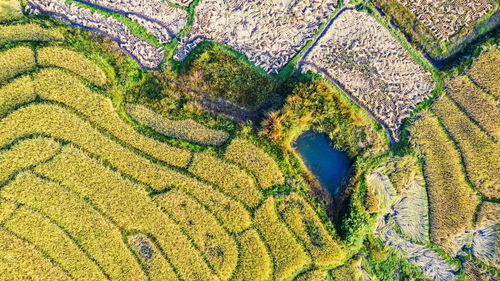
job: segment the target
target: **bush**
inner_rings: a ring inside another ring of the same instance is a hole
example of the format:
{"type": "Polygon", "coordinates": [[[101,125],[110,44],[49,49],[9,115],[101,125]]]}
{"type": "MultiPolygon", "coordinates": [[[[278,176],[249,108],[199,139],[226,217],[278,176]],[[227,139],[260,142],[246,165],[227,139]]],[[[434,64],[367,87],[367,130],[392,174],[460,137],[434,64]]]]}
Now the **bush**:
{"type": "Polygon", "coordinates": [[[23,76],[0,88],[0,117],[2,117],[11,110],[21,105],[35,100],[36,96],[32,80],[30,76],[23,76]]]}
{"type": "Polygon", "coordinates": [[[37,24],[20,24],[18,25],[0,25],[0,46],[10,43],[26,41],[36,41],[40,42],[55,41],[60,41],[64,40],[64,36],[56,29],[47,29],[42,27],[37,24]]]}
{"type": "Polygon", "coordinates": [[[4,81],[14,77],[19,74],[35,69],[35,63],[34,52],[28,47],[22,46],[12,48],[2,52],[0,52],[0,83],[4,81]]]}
{"type": "Polygon", "coordinates": [[[239,265],[234,274],[232,280],[237,281],[246,281],[244,280],[261,281],[268,280],[272,273],[272,265],[270,257],[266,247],[260,238],[256,230],[252,229],[251,228],[238,236],[238,240],[240,244],[240,254],[239,265]]]}

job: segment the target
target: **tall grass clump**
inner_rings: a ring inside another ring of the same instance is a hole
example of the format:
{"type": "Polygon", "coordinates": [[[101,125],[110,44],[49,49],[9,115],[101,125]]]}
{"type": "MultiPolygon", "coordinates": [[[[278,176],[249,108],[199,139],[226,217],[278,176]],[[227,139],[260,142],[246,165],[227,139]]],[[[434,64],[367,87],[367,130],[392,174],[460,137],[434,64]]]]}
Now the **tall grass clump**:
{"type": "Polygon", "coordinates": [[[57,29],[53,28],[48,29],[42,27],[37,24],[33,24],[29,24],[7,25],[0,25],[0,46],[5,44],[17,42],[32,41],[42,42],[55,41],[60,41],[64,40],[64,37],[57,29]]]}
{"type": "Polygon", "coordinates": [[[23,14],[21,8],[21,4],[19,0],[2,0],[0,3],[0,23],[14,20],[19,19],[23,17],[23,14]]]}
{"type": "Polygon", "coordinates": [[[475,124],[445,95],[444,95],[432,104],[432,110],[436,113],[451,136],[461,151],[467,174],[473,185],[483,194],[489,197],[493,197],[500,198],[500,145],[492,140],[475,124]]]}
{"type": "Polygon", "coordinates": [[[35,171],[50,179],[61,183],[90,201],[115,222],[119,226],[127,231],[139,231],[143,233],[148,233],[155,237],[161,247],[184,280],[188,281],[195,280],[217,280],[186,236],[181,231],[179,227],[154,203],[145,190],[130,181],[123,178],[116,172],[102,165],[97,161],[92,159],[76,148],[67,145],[58,156],[51,161],[38,166],[35,171]]]}
{"type": "Polygon", "coordinates": [[[233,140],[227,149],[225,155],[227,159],[234,162],[251,171],[255,176],[263,189],[268,189],[274,185],[280,184],[284,184],[284,178],[277,163],[267,154],[262,150],[243,138],[238,138],[233,140]]]}
{"type": "Polygon", "coordinates": [[[229,135],[226,131],[211,129],[204,126],[191,119],[177,120],[168,119],[148,108],[139,104],[126,104],[125,109],[128,115],[129,115],[138,122],[143,125],[149,127],[162,134],[169,137],[203,145],[218,146],[222,145],[226,141],[229,135]]]}
{"type": "Polygon", "coordinates": [[[278,211],[293,232],[302,240],[313,259],[313,263],[319,267],[331,267],[341,265],[345,259],[345,255],[341,249],[339,243],[333,239],[321,221],[312,207],[302,198],[296,193],[292,193],[277,205],[278,211]]]}
{"type": "Polygon", "coordinates": [[[21,207],[18,211],[15,212],[14,216],[4,223],[4,227],[35,246],[39,249],[44,252],[72,277],[77,280],[104,280],[106,278],[95,263],[90,260],[86,255],[65,232],[47,218],[38,213],[31,210],[25,207],[21,207]]]}
{"type": "Polygon", "coordinates": [[[172,191],[159,195],[155,199],[158,204],[172,215],[179,224],[184,228],[187,233],[194,241],[222,280],[228,280],[237,265],[238,259],[238,249],[234,240],[224,230],[218,223],[216,219],[206,209],[184,193],[177,190],[172,191]]]}
{"type": "Polygon", "coordinates": [[[95,210],[90,204],[77,197],[65,188],[60,185],[40,178],[31,173],[20,174],[12,181],[0,190],[0,196],[28,206],[53,220],[59,226],[71,235],[92,258],[97,261],[104,271],[111,279],[124,280],[147,280],[146,276],[124,243],[119,229],[95,210]]]}
{"type": "Polygon", "coordinates": [[[36,138],[34,139],[29,139],[21,141],[15,144],[7,150],[0,151],[0,183],[2,183],[9,179],[13,174],[22,169],[28,168],[35,165],[40,162],[46,161],[52,157],[58,152],[60,147],[58,143],[51,139],[47,138],[36,138]]]}
{"type": "Polygon", "coordinates": [[[31,48],[24,46],[19,46],[0,52],[0,84],[6,80],[14,77],[19,74],[35,69],[35,60],[34,53],[31,48]]]}
{"type": "Polygon", "coordinates": [[[269,197],[261,207],[254,213],[254,223],[257,229],[259,230],[268,246],[274,259],[274,279],[278,281],[282,281],[292,277],[293,276],[304,267],[310,264],[311,260],[301,245],[295,239],[286,226],[279,220],[275,207],[275,201],[273,197],[269,197]]]}
{"type": "Polygon", "coordinates": [[[11,110],[25,103],[35,100],[36,96],[32,80],[30,76],[23,76],[1,87],[0,88],[0,117],[4,116],[7,113],[11,110]]]}
{"type": "Polygon", "coordinates": [[[185,167],[191,158],[191,153],[187,150],[173,147],[166,144],[147,137],[139,133],[131,126],[123,121],[119,116],[113,106],[110,99],[102,95],[93,92],[75,77],[61,70],[53,68],[44,69],[35,75],[34,83],[37,94],[43,99],[60,102],[76,110],[82,114],[92,122],[104,128],[120,140],[149,155],[172,165],[181,167],[185,167]]]}
{"type": "Polygon", "coordinates": [[[267,280],[271,277],[273,266],[269,254],[265,245],[262,241],[258,233],[255,229],[249,229],[238,236],[238,240],[240,245],[240,255],[239,264],[233,276],[232,280],[237,281],[246,281],[244,280],[261,281],[267,280]]]}
{"type": "Polygon", "coordinates": [[[497,98],[500,98],[500,72],[498,71],[498,67],[500,64],[500,47],[497,45],[491,47],[485,52],[478,57],[467,72],[468,76],[482,88],[497,98]]]}
{"type": "Polygon", "coordinates": [[[248,206],[252,208],[257,206],[263,198],[262,194],[259,190],[254,181],[250,176],[236,166],[214,156],[202,153],[198,153],[193,156],[194,157],[188,171],[199,177],[218,186],[224,192],[233,196],[248,206]]]}
{"type": "Polygon", "coordinates": [[[46,258],[31,245],[8,232],[4,228],[0,227],[0,250],[0,273],[3,280],[58,280],[63,281],[72,279],[65,273],[48,259],[46,258]]]}
{"type": "Polygon", "coordinates": [[[138,234],[129,235],[127,238],[129,244],[132,248],[135,253],[139,258],[145,266],[148,272],[148,275],[152,281],[178,280],[176,275],[169,263],[156,246],[150,238],[143,234],[140,233],[138,234]]]}
{"type": "Polygon", "coordinates": [[[430,111],[424,110],[416,116],[410,129],[410,141],[423,160],[423,168],[426,184],[428,190],[429,204],[430,232],[431,240],[446,251],[451,252],[454,245],[453,239],[465,231],[471,229],[474,212],[479,202],[478,196],[467,183],[463,172],[459,153],[440,125],[438,119],[432,115],[430,111]]]}
{"type": "Polygon", "coordinates": [[[55,46],[50,46],[48,47],[37,49],[37,63],[43,66],[55,66],[63,68],[73,72],[90,82],[101,87],[106,85],[107,81],[106,73],[95,63],[89,59],[83,54],[66,48],[55,46]]]}

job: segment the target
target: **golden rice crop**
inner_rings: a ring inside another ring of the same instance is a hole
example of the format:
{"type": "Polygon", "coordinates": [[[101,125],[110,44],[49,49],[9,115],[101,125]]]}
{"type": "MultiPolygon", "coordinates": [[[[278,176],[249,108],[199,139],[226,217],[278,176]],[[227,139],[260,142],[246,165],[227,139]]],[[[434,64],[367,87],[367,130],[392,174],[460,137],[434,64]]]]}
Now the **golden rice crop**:
{"type": "Polygon", "coordinates": [[[146,267],[149,276],[152,281],[178,280],[177,276],[168,262],[153,242],[145,234],[141,234],[128,235],[128,242],[139,258],[146,267]]]}
{"type": "Polygon", "coordinates": [[[315,270],[311,270],[303,274],[302,274],[294,280],[296,281],[327,281],[327,271],[317,269],[315,270]]]}
{"type": "Polygon", "coordinates": [[[96,260],[110,278],[120,280],[147,280],[146,276],[123,241],[119,229],[112,224],[87,203],[73,194],[65,188],[55,183],[40,178],[30,173],[19,174],[12,182],[0,189],[0,196],[24,204],[50,218],[71,235],[92,258],[96,260]]]}
{"type": "Polygon", "coordinates": [[[93,92],[80,81],[71,75],[59,69],[50,68],[44,69],[35,75],[34,81],[36,93],[43,99],[60,102],[76,110],[81,113],[92,122],[105,129],[120,140],[149,155],[172,165],[181,167],[185,167],[190,160],[192,154],[187,150],[174,147],[147,137],[139,133],[131,126],[123,121],[118,115],[112,104],[110,99],[102,95],[93,92]]]}
{"type": "Polygon", "coordinates": [[[239,264],[233,276],[232,280],[237,281],[244,281],[248,280],[257,281],[262,281],[267,280],[271,277],[272,271],[272,265],[270,257],[266,247],[260,238],[259,235],[255,229],[249,229],[238,236],[241,252],[240,250],[241,255],[239,260],[239,264]]]}
{"type": "Polygon", "coordinates": [[[277,184],[283,184],[284,179],[279,167],[275,161],[267,154],[262,150],[243,138],[238,138],[233,140],[228,148],[227,148],[225,156],[228,160],[232,161],[251,171],[256,177],[259,183],[263,189],[267,189],[277,184]]]}
{"type": "Polygon", "coordinates": [[[32,211],[25,207],[21,207],[18,211],[15,212],[14,216],[4,223],[4,227],[25,240],[32,244],[45,253],[73,278],[77,280],[102,280],[107,279],[97,266],[85,254],[67,235],[66,233],[48,219],[37,212],[32,211]]]}
{"type": "MultiPolygon", "coordinates": [[[[361,266],[361,259],[357,258],[359,259],[352,259],[345,264],[332,270],[330,274],[334,277],[333,280],[351,281],[355,281],[366,280],[364,279],[363,278],[363,274],[360,270],[361,266]]],[[[371,278],[367,280],[375,280],[371,278]]]]}
{"type": "Polygon", "coordinates": [[[36,138],[21,141],[13,146],[9,149],[0,152],[0,183],[2,183],[9,179],[14,173],[22,169],[33,166],[38,163],[47,160],[56,154],[59,149],[59,144],[52,139],[44,138],[36,138]]]}
{"type": "Polygon", "coordinates": [[[19,74],[35,69],[35,60],[34,53],[31,48],[24,46],[18,46],[20,47],[15,47],[2,52],[0,52],[0,83],[6,80],[14,77],[19,74]]]}
{"type": "Polygon", "coordinates": [[[102,165],[97,161],[90,158],[78,149],[71,146],[65,146],[60,154],[50,161],[36,167],[35,171],[50,179],[60,182],[73,191],[88,199],[122,228],[129,231],[139,231],[153,235],[157,240],[160,246],[170,258],[173,265],[185,280],[217,280],[209,268],[187,238],[176,224],[165,214],[159,208],[152,200],[144,189],[129,181],[124,179],[116,172],[102,165]]]}
{"type": "Polygon", "coordinates": [[[292,193],[278,204],[278,210],[281,215],[292,231],[302,240],[309,251],[312,257],[314,264],[320,267],[331,267],[341,265],[345,256],[338,243],[332,238],[315,212],[307,202],[296,193],[292,193]]]}
{"type": "Polygon", "coordinates": [[[479,56],[468,71],[468,76],[481,87],[491,94],[500,99],[500,72],[498,71],[498,67],[500,64],[500,48],[497,44],[497,46],[490,47],[490,49],[479,56]]]}
{"type": "Polygon", "coordinates": [[[257,229],[259,230],[268,246],[274,259],[274,279],[278,281],[286,280],[291,277],[304,267],[310,264],[311,260],[301,245],[295,239],[284,224],[279,219],[275,207],[275,201],[273,197],[269,197],[261,207],[254,213],[254,223],[257,229]]]}
{"type": "Polygon", "coordinates": [[[423,159],[423,167],[425,179],[428,191],[429,203],[430,232],[432,241],[444,249],[449,251],[452,249],[453,237],[472,227],[472,221],[474,212],[479,201],[477,195],[467,183],[463,173],[459,153],[455,148],[452,141],[448,138],[445,132],[440,126],[438,119],[431,114],[430,111],[425,110],[417,115],[412,125],[409,129],[411,136],[411,143],[423,159]]]}
{"type": "Polygon", "coordinates": [[[219,146],[225,142],[229,136],[229,134],[221,130],[210,129],[190,119],[180,120],[170,120],[143,106],[138,104],[127,104],[125,107],[127,114],[141,124],[151,128],[164,135],[170,137],[204,145],[219,146]]]}
{"type": "Polygon", "coordinates": [[[106,75],[102,69],[95,63],[89,59],[83,54],[66,48],[55,46],[51,46],[43,48],[37,50],[37,63],[43,66],[55,66],[63,68],[73,72],[82,77],[91,83],[100,86],[105,86],[107,79],[106,75]]]}
{"type": "Polygon", "coordinates": [[[0,272],[2,280],[21,280],[20,277],[25,277],[22,280],[71,280],[64,272],[46,258],[31,245],[21,240],[0,227],[0,262],[2,262],[9,268],[3,272],[1,270],[0,272]]]}
{"type": "Polygon", "coordinates": [[[500,222],[500,204],[498,203],[484,201],[481,205],[481,206],[477,214],[476,227],[477,228],[494,225],[500,222]]]}
{"type": "Polygon", "coordinates": [[[155,199],[159,206],[160,206],[173,215],[177,222],[184,228],[187,233],[194,241],[222,280],[228,280],[237,265],[238,259],[238,249],[235,242],[224,230],[210,213],[194,200],[184,193],[177,190],[175,190],[159,195],[155,199]]]}
{"type": "Polygon", "coordinates": [[[44,28],[36,24],[20,24],[16,25],[0,25],[0,46],[9,43],[25,41],[38,41],[42,42],[51,41],[60,41],[64,40],[64,36],[57,30],[53,28],[51,29],[44,28]]]}
{"type": "Polygon", "coordinates": [[[467,174],[473,185],[483,194],[490,197],[500,198],[500,145],[492,140],[475,124],[445,95],[444,95],[433,103],[432,109],[439,117],[445,127],[461,151],[467,174]]]}
{"type": "Polygon", "coordinates": [[[36,97],[32,80],[30,76],[24,76],[7,84],[0,88],[0,118],[4,115],[10,110],[25,103],[33,101],[36,97]]]}
{"type": "Polygon", "coordinates": [[[191,165],[188,170],[195,175],[218,186],[222,191],[233,196],[251,208],[257,206],[263,198],[262,194],[251,177],[235,165],[228,163],[223,160],[207,154],[202,153],[198,153],[193,156],[193,160],[191,165]]]}
{"type": "Polygon", "coordinates": [[[450,96],[465,112],[469,116],[478,123],[481,128],[499,141],[500,141],[500,104],[493,98],[478,88],[465,76],[460,76],[448,82],[447,85],[447,92],[450,96]]]}
{"type": "Polygon", "coordinates": [[[10,217],[12,213],[16,210],[17,206],[14,202],[11,202],[4,199],[0,198],[0,223],[1,223],[10,217]]]}
{"type": "Polygon", "coordinates": [[[3,22],[10,21],[22,18],[23,14],[21,9],[21,5],[19,0],[2,0],[0,3],[0,22],[3,22]]]}

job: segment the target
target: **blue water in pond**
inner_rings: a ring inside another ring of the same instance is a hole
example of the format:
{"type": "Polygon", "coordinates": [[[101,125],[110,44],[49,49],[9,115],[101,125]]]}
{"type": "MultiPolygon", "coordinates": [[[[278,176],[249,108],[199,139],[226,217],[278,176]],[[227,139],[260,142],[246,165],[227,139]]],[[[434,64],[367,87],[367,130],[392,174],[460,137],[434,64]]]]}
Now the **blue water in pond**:
{"type": "Polygon", "coordinates": [[[334,148],[330,144],[330,140],[326,134],[315,132],[311,130],[299,136],[294,144],[294,148],[300,155],[310,172],[314,174],[324,188],[326,188],[331,195],[335,195],[339,188],[351,165],[350,161],[345,153],[334,148]]]}

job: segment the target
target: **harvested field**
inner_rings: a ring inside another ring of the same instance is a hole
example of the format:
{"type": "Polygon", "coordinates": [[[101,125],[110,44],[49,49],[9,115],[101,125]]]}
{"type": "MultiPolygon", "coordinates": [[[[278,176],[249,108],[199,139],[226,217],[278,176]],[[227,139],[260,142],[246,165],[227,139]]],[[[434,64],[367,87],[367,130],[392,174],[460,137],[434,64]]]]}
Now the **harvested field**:
{"type": "Polygon", "coordinates": [[[129,115],[138,122],[166,136],[191,142],[203,145],[220,146],[226,141],[229,136],[229,134],[223,131],[211,129],[204,126],[191,119],[177,120],[171,120],[164,117],[150,109],[138,104],[126,104],[125,109],[128,115],[129,115]]]}
{"type": "Polygon", "coordinates": [[[60,19],[70,23],[74,25],[82,27],[96,33],[110,37],[114,41],[128,54],[132,56],[140,65],[146,68],[153,69],[157,68],[164,58],[164,53],[162,49],[156,47],[132,34],[128,27],[123,23],[112,17],[107,17],[97,12],[93,12],[89,9],[80,7],[74,3],[68,3],[64,0],[29,0],[26,7],[34,13],[46,13],[60,19]]]}
{"type": "Polygon", "coordinates": [[[384,214],[393,203],[396,197],[396,191],[387,174],[383,167],[379,167],[374,169],[365,177],[367,186],[367,193],[366,197],[365,202],[367,209],[370,213],[374,213],[382,211],[384,214]]]}
{"type": "Polygon", "coordinates": [[[19,19],[23,17],[23,14],[21,8],[21,4],[19,0],[2,0],[2,2],[0,2],[0,22],[5,22],[14,20],[19,19]]]}
{"type": "Polygon", "coordinates": [[[468,177],[474,186],[484,195],[490,197],[500,198],[500,145],[492,140],[475,124],[444,94],[432,104],[432,109],[437,115],[452,138],[460,150],[468,177]]]}
{"type": "Polygon", "coordinates": [[[500,204],[491,202],[483,202],[477,214],[476,228],[472,242],[472,254],[480,260],[498,270],[500,269],[500,204]]]}
{"type": "Polygon", "coordinates": [[[476,227],[480,228],[484,226],[487,226],[495,224],[499,222],[500,222],[500,205],[499,203],[487,202],[483,202],[481,206],[477,215],[476,227]]]}
{"type": "Polygon", "coordinates": [[[493,275],[485,269],[480,268],[479,266],[472,262],[467,260],[463,264],[465,274],[467,278],[471,281],[498,281],[498,278],[493,275]]]}
{"type": "Polygon", "coordinates": [[[63,35],[56,29],[47,29],[42,27],[37,24],[21,24],[17,25],[0,25],[0,45],[3,45],[9,43],[29,41],[43,42],[54,41],[59,41],[64,40],[63,35]]]}
{"type": "Polygon", "coordinates": [[[462,166],[460,154],[455,148],[453,142],[449,139],[444,130],[440,125],[438,119],[432,115],[430,111],[424,110],[416,116],[410,129],[410,141],[417,152],[423,160],[423,170],[429,198],[429,210],[430,232],[431,241],[435,243],[447,252],[452,253],[455,248],[455,238],[472,229],[472,222],[476,207],[479,202],[478,196],[468,184],[462,170],[462,166]]]}
{"type": "Polygon", "coordinates": [[[268,280],[272,273],[273,265],[266,247],[262,241],[258,233],[255,229],[249,229],[238,236],[238,240],[240,245],[241,251],[240,250],[241,255],[239,260],[239,264],[233,276],[232,280],[237,281],[251,280],[254,281],[261,281],[268,280]]]}
{"type": "Polygon", "coordinates": [[[21,46],[5,50],[7,51],[0,52],[0,83],[5,82],[5,81],[25,72],[29,71],[34,69],[35,65],[35,60],[34,53],[30,47],[21,46]]]}
{"type": "Polygon", "coordinates": [[[447,93],[469,117],[475,121],[482,129],[497,140],[500,141],[500,121],[500,103],[476,86],[465,76],[460,76],[448,82],[446,86],[447,93]]]}
{"type": "Polygon", "coordinates": [[[326,31],[305,56],[302,62],[302,71],[312,70],[319,73],[339,84],[342,88],[346,90],[352,99],[368,110],[371,114],[389,130],[394,140],[399,141],[400,127],[403,121],[419,103],[430,97],[434,88],[430,73],[425,72],[423,68],[415,62],[406,50],[392,36],[388,30],[377,22],[375,18],[364,12],[360,12],[350,9],[346,9],[333,21],[326,31]]]}
{"type": "Polygon", "coordinates": [[[337,0],[279,1],[268,0],[262,1],[245,1],[203,0],[195,7],[193,24],[189,32],[181,41],[174,54],[175,60],[183,60],[201,41],[214,41],[225,45],[243,54],[256,64],[269,72],[277,73],[306,43],[314,34],[322,23],[325,23],[337,4],[337,0]]]}
{"type": "Polygon", "coordinates": [[[500,99],[500,87],[498,81],[500,81],[500,72],[498,71],[498,67],[500,64],[500,46],[496,45],[491,47],[485,52],[476,59],[467,73],[471,80],[478,84],[484,90],[498,99],[500,99]]]}
{"type": "Polygon", "coordinates": [[[1,87],[0,88],[0,117],[4,116],[7,113],[11,110],[19,106],[29,102],[33,101],[36,97],[32,80],[30,76],[23,76],[1,87]]]}

